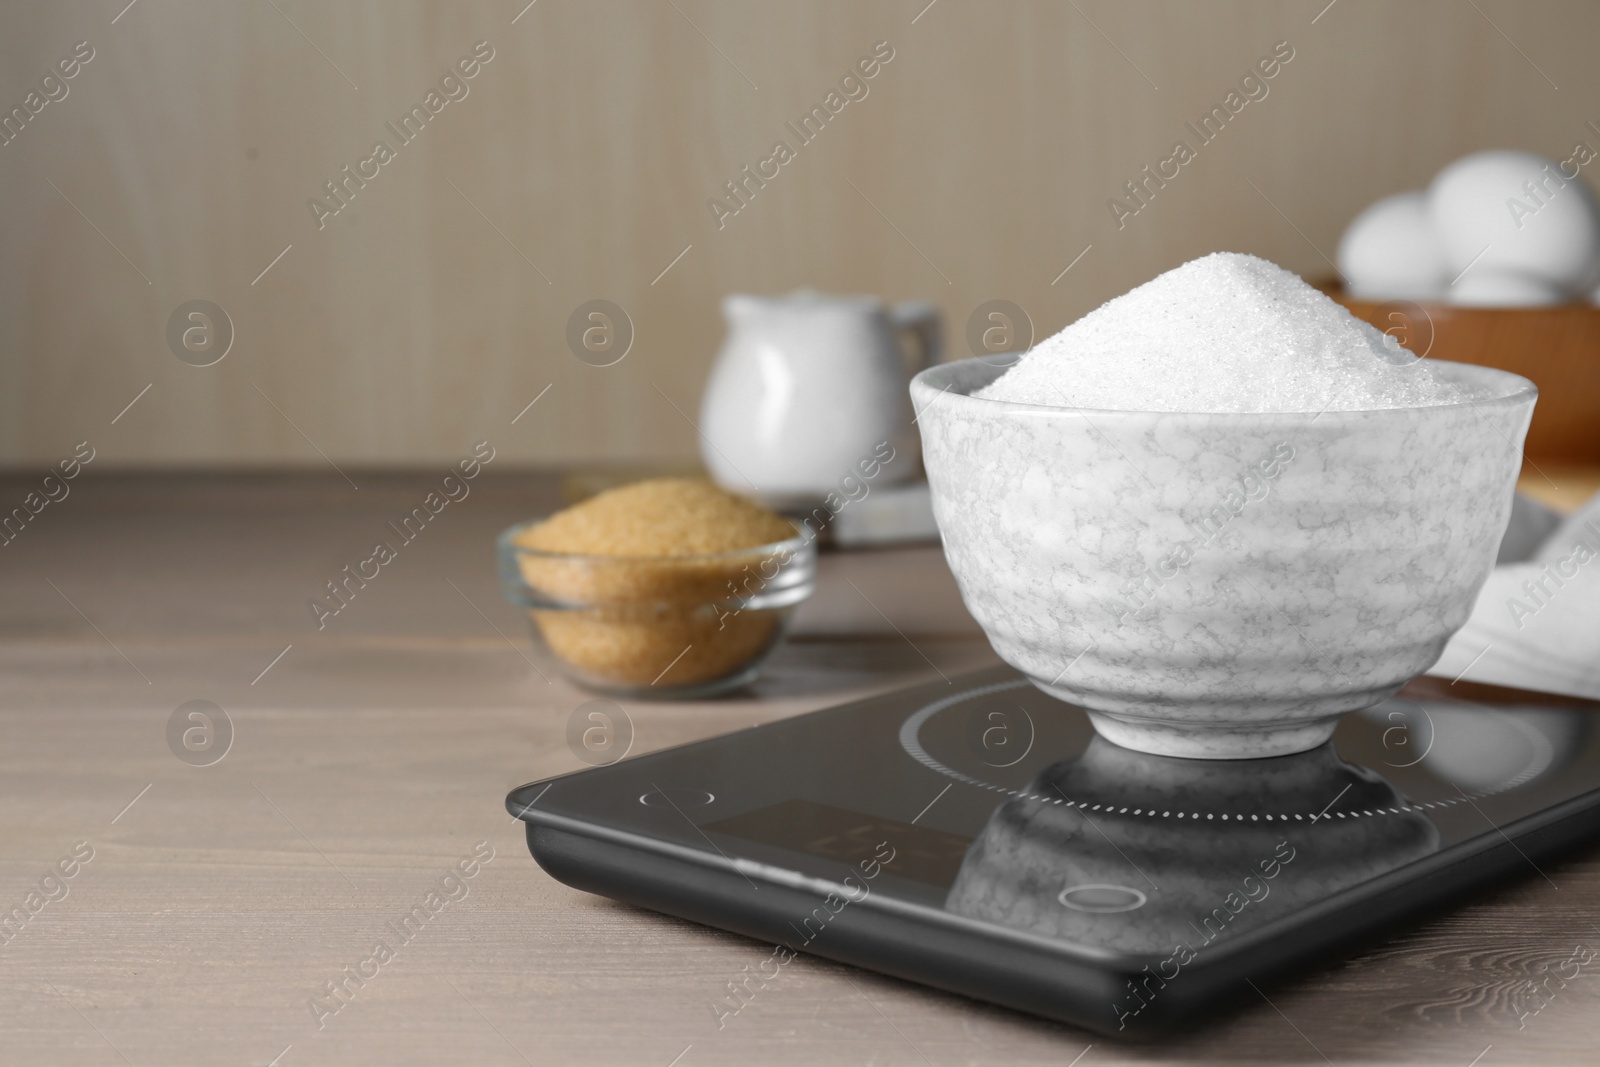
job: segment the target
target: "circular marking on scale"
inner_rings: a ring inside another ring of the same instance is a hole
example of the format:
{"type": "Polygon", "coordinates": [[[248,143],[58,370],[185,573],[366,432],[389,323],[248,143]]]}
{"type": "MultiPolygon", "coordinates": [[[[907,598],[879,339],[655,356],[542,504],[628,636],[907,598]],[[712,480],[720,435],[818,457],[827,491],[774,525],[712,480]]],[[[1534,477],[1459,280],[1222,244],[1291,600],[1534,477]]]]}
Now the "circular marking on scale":
{"type": "MultiPolygon", "coordinates": [[[[934,701],[913,712],[902,724],[898,733],[899,744],[907,754],[931,770],[962,783],[1019,798],[1062,805],[1063,800],[1031,794],[997,785],[950,767],[929,754],[920,741],[920,729],[939,713],[969,700],[1031,685],[1025,678],[981,686],[934,701]]],[[[1376,810],[1324,812],[1309,815],[1309,822],[1336,817],[1353,819],[1440,809],[1502,793],[1521,785],[1546,770],[1555,757],[1548,738],[1502,711],[1502,716],[1527,738],[1535,751],[1529,766],[1515,776],[1493,787],[1454,798],[1422,802],[1407,802],[1398,807],[1376,810]]],[[[1100,803],[1088,806],[1066,798],[1064,804],[1083,812],[1104,810],[1103,814],[1129,813],[1127,806],[1117,811],[1115,805],[1100,803]]],[[[1159,816],[1166,818],[1201,820],[1201,813],[1163,812],[1159,816]]],[[[1292,816],[1295,821],[1307,821],[1307,816],[1297,813],[1292,816]]],[[[1205,820],[1216,820],[1216,813],[1204,813],[1205,820]]],[[[1276,819],[1287,822],[1291,817],[1281,813],[1276,819]]],[[[1234,821],[1244,823],[1245,815],[1236,815],[1234,821]]],[[[1229,814],[1221,814],[1221,820],[1229,821],[1229,814]]],[[[1157,813],[1152,807],[1147,814],[1154,817],[1157,813]]],[[[1253,822],[1260,816],[1250,815],[1253,822]]],[[[640,803],[648,803],[642,795],[640,803]]]]}
{"type": "Polygon", "coordinates": [[[950,768],[928,754],[919,740],[920,729],[927,721],[944,710],[971,699],[1013,689],[1026,688],[1029,684],[1024,678],[979,687],[932,702],[915,712],[904,721],[899,732],[899,743],[906,753],[932,770],[962,782],[1001,791],[1006,791],[985,781],[950,768]]]}

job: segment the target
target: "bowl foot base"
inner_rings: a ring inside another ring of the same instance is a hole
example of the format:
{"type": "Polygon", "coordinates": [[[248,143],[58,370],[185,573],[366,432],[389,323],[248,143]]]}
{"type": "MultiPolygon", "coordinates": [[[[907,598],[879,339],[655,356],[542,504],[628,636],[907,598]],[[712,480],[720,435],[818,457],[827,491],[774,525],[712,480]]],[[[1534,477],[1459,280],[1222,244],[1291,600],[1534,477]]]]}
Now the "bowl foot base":
{"type": "Polygon", "coordinates": [[[1151,719],[1133,719],[1089,709],[1088,715],[1096,731],[1107,740],[1128,749],[1150,754],[1197,759],[1253,759],[1288,755],[1313,749],[1326,742],[1334,732],[1342,712],[1311,720],[1299,719],[1284,723],[1263,723],[1216,726],[1192,723],[1175,724],[1151,719]]]}

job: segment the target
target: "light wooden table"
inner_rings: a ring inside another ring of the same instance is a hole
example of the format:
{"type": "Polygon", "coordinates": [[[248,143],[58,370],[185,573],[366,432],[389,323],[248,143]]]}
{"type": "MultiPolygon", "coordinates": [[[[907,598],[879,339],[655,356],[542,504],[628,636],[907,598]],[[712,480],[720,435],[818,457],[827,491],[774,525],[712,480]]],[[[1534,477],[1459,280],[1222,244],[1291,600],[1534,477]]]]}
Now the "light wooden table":
{"type": "MultiPolygon", "coordinates": [[[[336,477],[85,478],[0,552],[0,909],[38,907],[0,947],[0,1064],[642,1064],[1058,1064],[1226,1062],[1497,1064],[1593,1063],[1600,1040],[1600,982],[1585,972],[1519,1029],[1511,996],[1583,944],[1600,947],[1600,854],[1590,853],[1515,882],[1340,964],[1315,970],[1202,1032],[1151,1049],[1121,1046],[1072,1029],[807,957],[720,1031],[709,1004],[769,949],[752,941],[588,896],[551,881],[533,862],[501,799],[513,785],[580,767],[563,740],[567,715],[586,695],[529,669],[519,618],[498,598],[490,546],[495,530],[554,503],[551,479],[483,476],[466,502],[451,506],[321,633],[304,602],[425,494],[432,478],[358,475],[359,493],[336,477]],[[232,748],[213,766],[186,766],[167,746],[168,717],[188,700],[215,701],[232,720],[232,748]],[[405,945],[389,929],[483,841],[494,857],[405,945]],[[320,1029],[309,1000],[366,959],[381,938],[396,952],[320,1029]],[[74,846],[94,857],[44,896],[28,898],[74,846]]],[[[677,705],[628,704],[641,752],[995,661],[958,602],[936,549],[829,556],[818,596],[754,693],[741,699],[677,705]]],[[[32,480],[6,477],[0,500],[21,499],[32,480]]]]}

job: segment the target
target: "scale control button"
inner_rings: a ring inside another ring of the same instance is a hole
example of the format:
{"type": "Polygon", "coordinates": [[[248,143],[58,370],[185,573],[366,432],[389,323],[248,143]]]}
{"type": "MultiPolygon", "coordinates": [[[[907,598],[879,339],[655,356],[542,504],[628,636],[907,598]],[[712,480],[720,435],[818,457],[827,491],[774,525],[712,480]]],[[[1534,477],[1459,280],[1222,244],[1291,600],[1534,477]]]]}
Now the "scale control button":
{"type": "Polygon", "coordinates": [[[1128,887],[1109,884],[1085,884],[1065,887],[1058,896],[1059,903],[1071,909],[1091,913],[1117,913],[1135,910],[1147,903],[1147,896],[1142,891],[1128,887]]]}
{"type": "Polygon", "coordinates": [[[653,789],[639,796],[639,804],[652,807],[671,808],[675,805],[679,808],[686,808],[708,806],[716,800],[714,794],[702,790],[688,789],[679,789],[659,790],[653,789]]]}

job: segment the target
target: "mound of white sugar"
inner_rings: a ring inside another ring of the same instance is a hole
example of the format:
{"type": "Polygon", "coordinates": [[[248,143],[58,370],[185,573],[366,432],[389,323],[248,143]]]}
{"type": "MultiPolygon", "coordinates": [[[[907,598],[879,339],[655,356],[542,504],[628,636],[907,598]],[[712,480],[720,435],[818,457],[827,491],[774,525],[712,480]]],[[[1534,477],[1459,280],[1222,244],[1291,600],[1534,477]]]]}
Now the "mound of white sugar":
{"type": "Polygon", "coordinates": [[[1409,407],[1461,402],[1469,397],[1461,387],[1441,379],[1430,361],[1414,359],[1392,338],[1360,320],[1294,274],[1258,257],[1218,252],[1182,265],[1112,300],[1036,346],[1002,376],[974,394],[981,398],[1059,407],[1145,411],[1220,412],[1311,412],[1409,407]]]}

